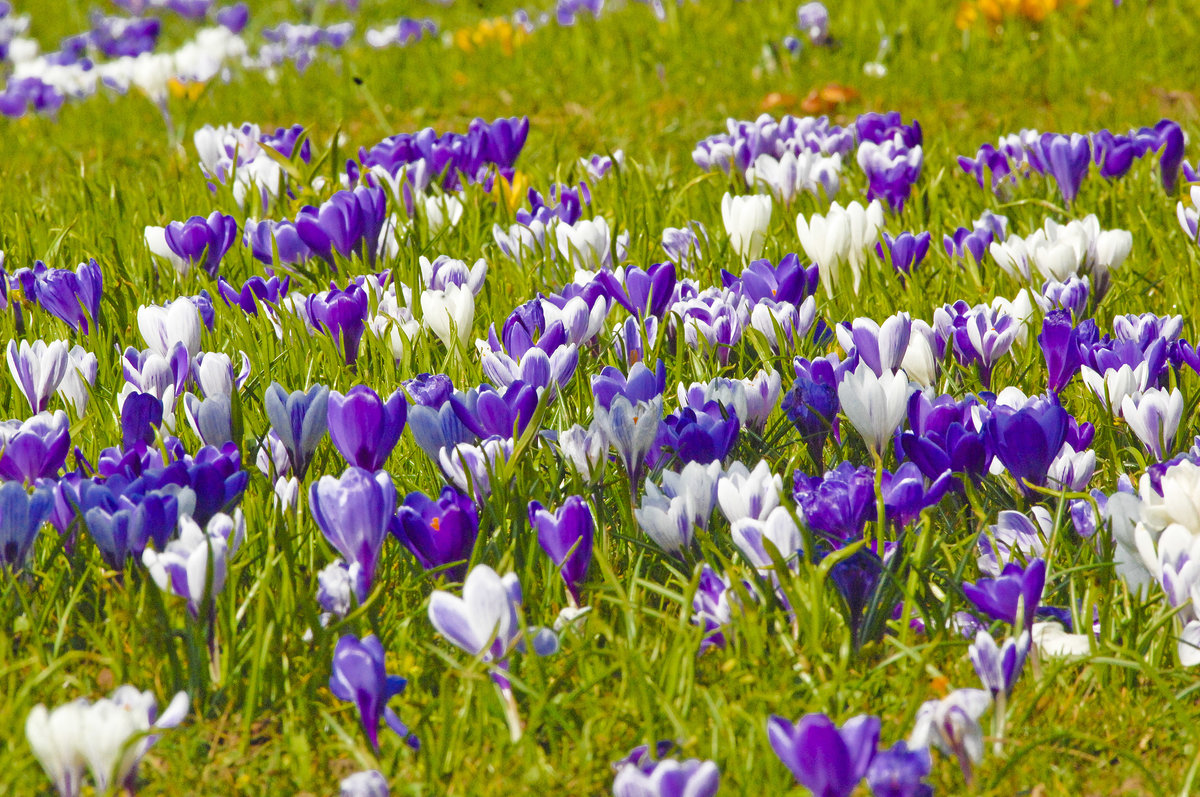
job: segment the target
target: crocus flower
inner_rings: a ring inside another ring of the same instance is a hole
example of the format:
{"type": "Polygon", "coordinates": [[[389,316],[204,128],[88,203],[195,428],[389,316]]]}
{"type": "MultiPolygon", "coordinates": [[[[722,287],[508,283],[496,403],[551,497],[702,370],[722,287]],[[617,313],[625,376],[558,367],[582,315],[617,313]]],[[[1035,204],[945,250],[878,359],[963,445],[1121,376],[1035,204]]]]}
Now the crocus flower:
{"type": "Polygon", "coordinates": [[[1048,390],[1056,395],[1062,391],[1078,372],[1082,363],[1079,335],[1071,321],[1071,314],[1065,310],[1054,310],[1047,313],[1043,321],[1042,330],[1037,339],[1042,349],[1047,367],[1048,390]]]}
{"type": "Polygon", "coordinates": [[[201,338],[201,324],[200,313],[195,302],[190,297],[180,297],[165,306],[147,305],[139,307],[137,314],[138,327],[147,346],[163,357],[167,357],[173,345],[177,342],[182,342],[190,357],[194,357],[200,350],[201,338]]]}
{"type": "Polygon", "coordinates": [[[1076,133],[1068,135],[1045,133],[1040,141],[1041,156],[1048,174],[1056,180],[1064,201],[1069,204],[1073,202],[1086,175],[1091,161],[1091,146],[1088,137],[1076,133]]]}
{"type": "Polygon", "coordinates": [[[722,217],[732,250],[744,260],[752,260],[758,257],[764,245],[772,213],[772,201],[770,196],[762,195],[736,196],[726,193],[721,202],[722,217]]]}
{"type": "Polygon", "coordinates": [[[681,762],[673,759],[664,759],[653,763],[644,768],[634,764],[619,765],[612,787],[614,797],[704,797],[712,797],[717,793],[719,785],[719,771],[715,762],[690,759],[681,762]]]}
{"type": "Polygon", "coordinates": [[[717,574],[709,565],[703,564],[692,604],[693,614],[691,620],[693,624],[702,626],[706,633],[700,645],[698,653],[702,653],[708,648],[713,646],[725,648],[726,640],[722,629],[732,621],[732,608],[736,603],[737,599],[732,590],[730,580],[717,574]]]}
{"type": "Polygon", "coordinates": [[[867,771],[866,779],[874,797],[933,797],[933,790],[931,786],[922,782],[925,777],[929,775],[932,767],[931,757],[927,748],[910,749],[906,741],[900,740],[890,748],[878,751],[867,771]]]}
{"type": "Polygon", "coordinates": [[[339,478],[326,475],[310,486],[309,505],[315,519],[330,545],[338,551],[347,562],[359,564],[361,571],[361,582],[357,585],[359,602],[365,600],[373,581],[383,542],[394,514],[396,503],[395,489],[390,475],[383,471],[373,473],[350,465],[339,478]]]}
{"type": "Polygon", "coordinates": [[[474,504],[468,496],[446,485],[436,500],[418,492],[410,493],[399,508],[396,516],[399,523],[391,527],[392,532],[412,553],[426,570],[440,569],[450,580],[459,581],[465,576],[478,533],[479,520],[474,504]]]}
{"type": "Polygon", "coordinates": [[[990,691],[993,699],[997,698],[1001,693],[1009,695],[1022,670],[1031,642],[1030,632],[1027,628],[1017,639],[1010,638],[1005,641],[1002,646],[998,646],[993,638],[987,631],[981,630],[977,633],[974,643],[969,647],[969,656],[985,688],[990,691]]]}
{"type": "Polygon", "coordinates": [[[371,388],[359,384],[344,395],[335,391],[329,394],[327,413],[331,441],[349,464],[372,471],[382,468],[397,443],[404,428],[407,414],[407,405],[402,391],[396,390],[385,403],[371,388]]]}
{"type": "Polygon", "coordinates": [[[1173,447],[1175,435],[1182,417],[1184,406],[1183,395],[1177,387],[1169,391],[1151,387],[1138,397],[1127,395],[1121,400],[1122,415],[1131,429],[1152,456],[1161,462],[1169,455],[1173,447]]]}
{"type": "Polygon", "coordinates": [[[472,334],[472,324],[475,314],[475,301],[471,290],[450,282],[444,290],[424,290],[421,295],[421,306],[424,323],[448,349],[453,347],[456,340],[465,348],[472,334]]]}
{"type": "Polygon", "coordinates": [[[139,691],[134,686],[122,685],[107,698],[91,702],[82,698],[49,711],[40,703],[30,712],[25,725],[26,736],[35,755],[63,797],[76,797],[81,791],[84,765],[90,770],[97,793],[105,793],[118,786],[133,793],[139,762],[157,738],[153,731],[177,726],[186,716],[190,702],[187,693],[178,692],[163,713],[158,715],[156,701],[152,693],[139,691]]]}
{"type": "Polygon", "coordinates": [[[617,396],[612,399],[610,407],[606,408],[597,403],[594,412],[595,420],[605,437],[621,459],[632,486],[640,480],[642,464],[654,446],[662,418],[662,396],[647,401],[632,402],[624,396],[617,396]]]}
{"type": "Polygon", "coordinates": [[[1044,485],[1050,467],[1066,439],[1069,415],[1061,405],[1042,399],[1034,399],[1019,409],[996,405],[986,425],[989,447],[1024,490],[1026,481],[1035,485],[1044,485]]]}
{"type": "Polygon", "coordinates": [[[385,654],[381,641],[373,634],[361,639],[347,633],[340,637],[335,648],[329,686],[332,693],[341,700],[355,703],[362,726],[373,748],[379,751],[378,728],[381,719],[414,748],[418,747],[418,740],[387,704],[392,697],[402,694],[407,682],[402,677],[386,675],[385,654]]]}
{"type": "MultiPolygon", "coordinates": [[[[498,687],[505,706],[511,737],[514,741],[519,740],[522,729],[514,696],[507,676],[508,657],[512,652],[525,649],[525,636],[518,614],[522,601],[521,586],[515,574],[510,573],[502,577],[486,565],[480,564],[473,569],[465,581],[461,598],[443,591],[434,591],[430,598],[428,613],[431,623],[440,634],[459,648],[474,656],[479,656],[490,665],[491,677],[498,687]]],[[[537,655],[550,655],[558,650],[558,636],[548,628],[528,627],[529,643],[537,655]]]]}
{"type": "Polygon", "coordinates": [[[1015,562],[1007,563],[999,577],[992,579],[981,579],[973,584],[968,582],[963,584],[963,592],[975,607],[990,617],[1015,625],[1021,620],[1025,629],[1031,628],[1035,614],[1042,595],[1046,576],[1046,565],[1044,559],[1034,558],[1026,568],[1015,562]]]}
{"type": "Polygon", "coordinates": [[[290,395],[277,383],[273,382],[266,390],[264,404],[273,429],[288,452],[295,475],[302,479],[306,472],[317,447],[328,428],[327,406],[329,391],[324,385],[314,385],[308,392],[294,391],[290,395]]]}
{"type": "Polygon", "coordinates": [[[70,447],[70,422],[65,412],[57,409],[53,414],[46,412],[39,413],[23,422],[13,420],[0,423],[0,479],[9,479],[32,484],[39,478],[56,476],[63,466],[70,447]]]}
{"type": "Polygon", "coordinates": [[[10,371],[21,393],[29,404],[33,413],[42,412],[66,375],[71,362],[69,350],[66,341],[57,340],[48,344],[41,340],[33,342],[10,340],[7,349],[7,359],[10,371]]]}
{"type": "MultiPolygon", "coordinates": [[[[214,210],[208,217],[193,216],[183,222],[173,221],[162,230],[162,239],[168,251],[175,256],[171,261],[184,277],[192,267],[198,265],[211,277],[216,277],[222,258],[238,238],[238,227],[236,219],[214,210]]],[[[151,243],[150,231],[156,228],[147,228],[147,242],[151,243]]],[[[163,251],[155,251],[155,246],[151,244],[153,254],[163,255],[163,251]]]]}
{"type": "Polygon", "coordinates": [[[820,46],[829,43],[829,15],[824,3],[814,1],[803,4],[797,10],[797,26],[809,39],[813,45],[820,46]]]}
{"type": "Polygon", "coordinates": [[[341,346],[345,362],[352,366],[357,360],[360,343],[364,331],[368,309],[368,298],[366,293],[357,283],[350,283],[344,291],[332,286],[330,290],[312,294],[308,297],[306,306],[308,317],[315,326],[324,330],[341,346]]]}
{"type": "Polygon", "coordinates": [[[769,541],[782,561],[789,565],[801,550],[801,534],[789,511],[785,507],[777,506],[762,519],[745,517],[733,522],[731,526],[731,536],[746,560],[762,572],[774,569],[774,561],[764,543],[769,541]]]}
{"type": "Polygon", "coordinates": [[[339,797],[390,797],[390,791],[386,777],[377,770],[368,770],[355,773],[341,780],[339,786],[339,797]]]}
{"type": "Polygon", "coordinates": [[[834,290],[841,283],[843,266],[849,265],[852,275],[852,288],[857,295],[860,283],[862,267],[868,256],[867,252],[876,244],[883,225],[883,210],[878,200],[873,200],[866,207],[855,201],[843,207],[835,201],[825,215],[815,214],[807,220],[802,214],[797,217],[797,232],[806,255],[819,267],[820,281],[825,287],[828,297],[832,298],[834,290]]]}
{"type": "Polygon", "coordinates": [[[539,544],[559,569],[573,604],[579,604],[580,590],[591,561],[594,525],[591,509],[581,496],[569,496],[557,511],[553,512],[546,509],[537,501],[530,502],[528,509],[530,523],[536,532],[539,544]]]}
{"type": "Polygon", "coordinates": [[[903,369],[894,372],[886,371],[877,376],[865,362],[858,365],[854,372],[846,375],[838,387],[838,397],[844,414],[873,451],[881,456],[885,454],[892,436],[904,417],[910,389],[908,378],[903,369]]]}
{"type": "Polygon", "coordinates": [[[127,449],[140,442],[148,445],[153,443],[156,437],[156,429],[162,426],[164,419],[164,404],[158,397],[150,393],[135,392],[127,395],[121,405],[122,446],[127,449]]]}
{"type": "Polygon", "coordinates": [[[241,509],[236,509],[232,517],[221,513],[214,515],[203,530],[191,516],[183,516],[179,518],[180,533],[178,538],[169,542],[161,552],[149,547],[142,552],[142,560],[158,588],[187,599],[189,610],[193,616],[198,616],[201,608],[222,590],[226,579],[228,559],[235,554],[245,534],[245,522],[241,509]]]}
{"type": "Polygon", "coordinates": [[[807,714],[794,724],[781,717],[773,715],[767,720],[767,731],[773,749],[801,785],[809,789],[815,797],[849,797],[865,776],[877,749],[880,730],[879,718],[863,715],[853,717],[839,729],[825,714],[807,714]]]}
{"type": "Polygon", "coordinates": [[[98,360],[95,354],[87,351],[81,346],[75,345],[70,349],[68,366],[65,374],[56,391],[62,399],[73,407],[77,418],[82,418],[86,411],[90,397],[89,388],[94,385],[98,370],[98,360]]]}
{"type": "Polygon", "coordinates": [[[29,494],[20,482],[8,481],[0,484],[0,563],[13,572],[24,565],[26,559],[41,526],[50,516],[55,504],[54,492],[39,487],[29,494]]]}
{"type": "Polygon", "coordinates": [[[232,402],[228,396],[216,395],[201,399],[189,393],[184,396],[185,415],[192,429],[205,445],[220,446],[233,440],[232,415],[232,402]]]}
{"type": "Polygon", "coordinates": [[[506,462],[513,452],[513,440],[494,436],[482,441],[478,446],[462,443],[450,448],[444,448],[439,451],[438,462],[447,478],[462,492],[473,495],[477,501],[481,501],[493,492],[492,479],[498,463],[506,462]]]}
{"type": "Polygon", "coordinates": [[[911,749],[928,748],[931,743],[945,754],[958,760],[967,783],[971,781],[972,765],[982,761],[984,751],[983,734],[979,719],[991,704],[991,696],[987,691],[976,689],[959,689],[950,693],[947,697],[928,701],[922,705],[917,714],[915,725],[908,742],[911,749]]]}

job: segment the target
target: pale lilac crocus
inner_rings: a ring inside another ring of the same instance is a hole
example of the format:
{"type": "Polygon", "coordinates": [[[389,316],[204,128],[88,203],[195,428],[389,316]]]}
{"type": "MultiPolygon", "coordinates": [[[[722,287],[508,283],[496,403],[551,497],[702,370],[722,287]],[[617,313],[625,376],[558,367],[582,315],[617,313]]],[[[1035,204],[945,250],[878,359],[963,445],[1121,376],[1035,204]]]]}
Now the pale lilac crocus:
{"type": "Polygon", "coordinates": [[[469,573],[463,587],[462,598],[441,590],[434,591],[430,597],[428,616],[435,629],[446,639],[461,649],[491,665],[491,676],[499,688],[505,707],[511,738],[516,742],[523,731],[507,673],[509,656],[515,651],[524,650],[526,638],[537,655],[549,655],[558,650],[558,636],[550,629],[535,627],[523,628],[519,615],[522,598],[521,586],[516,575],[511,572],[502,577],[487,565],[479,564],[469,573]]]}
{"type": "Polygon", "coordinates": [[[70,353],[66,342],[59,340],[49,343],[39,340],[33,342],[10,340],[7,349],[8,366],[19,390],[29,404],[32,412],[36,414],[47,409],[50,397],[54,395],[66,375],[71,363],[70,353]]]}
{"type": "Polygon", "coordinates": [[[1177,387],[1171,390],[1151,388],[1142,392],[1140,396],[1128,394],[1123,397],[1121,403],[1121,414],[1130,428],[1152,456],[1160,462],[1169,457],[1182,416],[1184,407],[1183,395],[1177,387]]]}

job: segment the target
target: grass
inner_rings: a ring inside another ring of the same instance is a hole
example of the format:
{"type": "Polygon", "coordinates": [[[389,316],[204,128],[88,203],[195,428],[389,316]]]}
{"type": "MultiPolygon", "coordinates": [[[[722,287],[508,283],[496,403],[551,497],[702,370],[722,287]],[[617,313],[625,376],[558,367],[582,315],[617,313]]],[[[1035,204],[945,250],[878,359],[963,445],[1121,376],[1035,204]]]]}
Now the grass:
{"type": "MultiPolygon", "coordinates": [[[[378,766],[399,794],[606,793],[613,777],[609,764],[637,744],[675,738],[682,757],[711,758],[721,766],[723,794],[782,794],[797,786],[767,744],[766,716],[826,711],[839,722],[861,712],[882,716],[884,742],[906,737],[920,703],[953,687],[976,685],[963,639],[933,626],[926,636],[900,629],[856,651],[836,593],[815,566],[804,565],[784,586],[800,612],[794,629],[778,606],[749,604],[731,629],[729,648],[695,656],[703,632],[689,622],[694,570],[661,554],[630,521],[623,475],[589,491],[544,447],[531,448],[483,511],[486,531],[473,559],[521,576],[528,622],[550,624],[567,598],[527,527],[525,504],[582,492],[594,503],[600,532],[586,596],[593,612],[554,658],[518,657],[512,679],[528,732],[513,744],[485,668],[435,636],[425,613],[433,582],[401,547],[389,541],[371,600],[334,628],[317,623],[316,573],[334,557],[305,507],[296,516],[272,506],[270,484],[252,467],[254,444],[269,428],[260,398],[271,380],[295,390],[318,381],[343,392],[360,381],[388,393],[419,370],[444,371],[463,389],[485,380],[476,357],[447,352],[427,334],[398,367],[369,332],[357,372],[344,367],[327,337],[308,339],[297,324],[278,340],[267,324],[218,304],[216,329],[205,335],[205,350],[249,353],[255,370],[244,391],[247,538],[217,604],[221,678],[210,683],[197,630],[180,601],[161,594],[140,567],[109,573],[87,539],[70,552],[46,529],[26,574],[0,577],[0,726],[0,793],[44,793],[49,787],[21,732],[30,710],[132,683],[166,698],[186,688],[195,702],[186,725],[164,734],[141,766],[143,794],[329,794],[343,775],[378,766]],[[326,688],[337,635],[371,631],[383,639],[391,671],[410,679],[407,692],[391,704],[423,740],[417,753],[386,732],[377,757],[363,739],[353,707],[338,702],[326,688]]],[[[101,361],[90,410],[72,425],[72,441],[91,459],[118,440],[119,348],[142,345],[134,320],[138,304],[215,288],[202,274],[180,279],[153,264],[142,243],[143,227],[218,209],[244,219],[226,193],[210,194],[195,162],[189,133],[204,123],[305,124],[331,177],[360,146],[424,126],[460,131],[475,116],[529,115],[532,131],[518,167],[537,188],[579,177],[577,157],[622,148],[629,168],[593,186],[592,209],[631,233],[630,261],[644,265],[660,258],[659,231],[695,218],[707,224],[714,244],[695,278],[710,286],[734,263],[719,221],[725,178],[701,173],[689,160],[697,140],[723,129],[725,117],[755,118],[773,93],[782,97],[773,112],[796,112],[808,91],[837,82],[861,94],[831,113],[842,124],[864,110],[897,110],[921,122],[926,138],[925,172],[912,203],[886,223],[890,231],[930,229],[936,238],[991,208],[1010,216],[1010,230],[1026,235],[1048,216],[1063,221],[1096,212],[1103,226],[1130,229],[1136,246],[1096,319],[1105,331],[1117,312],[1183,313],[1185,338],[1195,340],[1197,254],[1174,222],[1176,197],[1164,196],[1148,161],[1114,185],[1092,175],[1072,208],[1064,209],[1054,186],[1032,179],[1003,204],[960,173],[953,159],[1014,130],[1127,130],[1171,116],[1194,134],[1199,121],[1190,62],[1200,22],[1186,0],[1169,0],[1054,14],[1044,24],[958,31],[950,3],[872,0],[832,8],[834,46],[781,57],[781,38],[794,31],[794,5],[758,0],[673,6],[661,25],[638,3],[564,30],[550,25],[506,56],[495,46],[468,53],[433,41],[379,53],[354,43],[299,73],[284,65],[274,79],[243,71],[169,107],[183,140],[169,141],[160,112],[142,96],[100,96],[64,108],[57,118],[11,121],[1,140],[0,245],[9,271],[39,259],[64,267],[95,257],[105,270],[104,323],[85,344],[101,361]],[[863,75],[883,36],[890,40],[886,78],[863,75]]],[[[1106,560],[1061,523],[1049,591],[1113,615],[1094,659],[1028,671],[1014,693],[1004,753],[988,756],[977,772],[979,794],[1177,794],[1191,789],[1200,760],[1194,674],[1178,666],[1164,601],[1130,599],[1106,560]]],[[[473,328],[477,337],[537,292],[556,289],[568,277],[548,261],[522,271],[499,256],[489,230],[508,213],[471,188],[463,222],[442,239],[406,247],[391,268],[413,285],[420,254],[488,258],[489,274],[473,328]]],[[[930,555],[911,564],[913,600],[937,618],[965,607],[956,583],[974,578],[973,551],[979,530],[1021,501],[1000,481],[971,506],[951,498],[923,516],[910,537],[927,537],[930,555]]],[[[1012,296],[1020,286],[992,266],[978,288],[936,250],[907,288],[879,278],[860,295],[818,296],[818,313],[831,322],[906,310],[927,320],[943,302],[1012,296]]],[[[1140,471],[1138,445],[1077,382],[1065,394],[1068,409],[1098,426],[1096,487],[1112,492],[1119,473],[1140,471]]],[[[779,474],[810,465],[796,434],[777,411],[763,440],[744,438],[733,457],[751,464],[764,456],[779,474]]],[[[617,359],[607,345],[582,354],[579,373],[545,419],[549,430],[589,422],[592,400],[587,376],[617,359]]],[[[704,353],[667,357],[668,385],[755,372],[764,358],[746,342],[726,367],[704,353]]],[[[406,434],[388,464],[400,492],[437,492],[442,477],[406,434]]],[[[87,26],[83,4],[46,0],[33,11],[33,32],[46,46],[87,26]]],[[[777,206],[765,257],[799,251],[793,218],[824,209],[807,194],[785,212],[777,206]]],[[[994,384],[1041,390],[1041,354],[1032,344],[998,367],[994,384]]],[[[420,7],[448,30],[513,10],[509,2],[420,7]]],[[[77,338],[62,323],[37,312],[27,315],[27,339],[77,338]]],[[[382,0],[362,0],[358,31],[409,11],[382,0]]],[[[296,15],[290,2],[254,3],[251,31],[296,15]]],[[[931,780],[940,794],[963,792],[954,762],[938,757],[931,780]]],[[[235,285],[261,268],[236,246],[222,270],[235,285]]],[[[728,564],[735,554],[722,520],[702,546],[728,564]]],[[[308,478],[342,470],[340,455],[325,441],[308,478]]],[[[28,414],[11,380],[0,380],[0,403],[12,418],[28,414]]],[[[843,200],[863,194],[862,175],[848,167],[843,200]]],[[[164,38],[181,43],[189,29],[171,18],[164,38]]],[[[1196,402],[1195,374],[1179,379],[1190,409],[1196,402]]],[[[958,392],[973,390],[971,373],[952,373],[958,392]]],[[[0,338],[17,336],[12,313],[4,313],[0,338]]],[[[1190,411],[1177,439],[1190,440],[1197,427],[1190,411]]],[[[791,382],[790,356],[771,362],[791,382]]],[[[856,442],[845,453],[860,464],[868,461],[856,442]]],[[[180,422],[189,450],[198,442],[180,422]]]]}

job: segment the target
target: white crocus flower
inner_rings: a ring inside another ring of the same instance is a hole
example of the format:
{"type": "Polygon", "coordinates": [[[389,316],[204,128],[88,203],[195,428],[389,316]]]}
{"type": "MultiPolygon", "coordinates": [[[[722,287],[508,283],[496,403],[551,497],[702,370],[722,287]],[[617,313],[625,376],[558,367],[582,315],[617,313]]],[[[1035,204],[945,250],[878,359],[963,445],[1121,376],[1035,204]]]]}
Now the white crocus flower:
{"type": "Polygon", "coordinates": [[[744,260],[753,260],[759,256],[764,245],[772,213],[772,198],[766,195],[736,196],[726,192],[722,200],[722,217],[733,251],[744,260]]]}
{"type": "Polygon", "coordinates": [[[842,410],[850,422],[873,450],[881,456],[886,453],[890,441],[896,429],[904,418],[910,389],[908,378],[904,371],[885,372],[879,377],[864,363],[860,363],[853,373],[845,375],[838,387],[838,395],[842,410]]]}

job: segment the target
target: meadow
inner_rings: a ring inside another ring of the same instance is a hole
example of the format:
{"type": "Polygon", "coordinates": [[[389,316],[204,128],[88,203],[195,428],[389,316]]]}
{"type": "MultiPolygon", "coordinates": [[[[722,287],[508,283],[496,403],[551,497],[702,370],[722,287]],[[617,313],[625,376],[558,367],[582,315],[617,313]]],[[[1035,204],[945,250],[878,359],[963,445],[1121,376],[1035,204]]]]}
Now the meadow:
{"type": "Polygon", "coordinates": [[[0,95],[2,306],[0,325],[11,375],[0,383],[0,643],[0,789],[3,794],[524,794],[806,794],[1190,794],[1200,769],[1196,666],[1200,661],[1200,359],[1195,350],[1200,277],[1196,12],[1187,0],[869,1],[829,5],[827,21],[775,0],[595,3],[262,1],[223,11],[202,0],[40,0],[0,15],[7,88],[0,95]],[[156,21],[135,30],[92,12],[156,21]]]}

